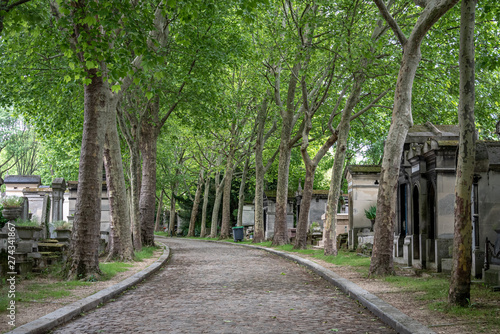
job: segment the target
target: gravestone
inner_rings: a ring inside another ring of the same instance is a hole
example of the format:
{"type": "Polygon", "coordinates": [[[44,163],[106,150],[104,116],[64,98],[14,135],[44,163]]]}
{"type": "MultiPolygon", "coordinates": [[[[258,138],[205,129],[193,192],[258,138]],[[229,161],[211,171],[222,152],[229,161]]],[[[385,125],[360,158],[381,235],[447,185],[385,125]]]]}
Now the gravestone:
{"type": "Polygon", "coordinates": [[[66,183],[64,178],[55,178],[52,183],[52,222],[64,220],[63,213],[64,194],[66,190],[66,183]]]}

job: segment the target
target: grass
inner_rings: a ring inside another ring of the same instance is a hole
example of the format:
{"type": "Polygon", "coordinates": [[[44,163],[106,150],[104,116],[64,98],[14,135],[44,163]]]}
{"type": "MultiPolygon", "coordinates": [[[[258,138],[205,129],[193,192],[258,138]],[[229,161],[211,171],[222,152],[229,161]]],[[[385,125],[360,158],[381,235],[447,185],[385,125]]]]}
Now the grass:
{"type": "MultiPolygon", "coordinates": [[[[109,262],[105,263],[100,263],[99,266],[103,273],[102,280],[108,280],[110,279],[120,272],[124,272],[128,270],[128,268],[133,267],[133,264],[124,262],[109,262]]],[[[149,246],[141,248],[141,251],[134,251],[134,261],[140,262],[147,258],[151,258],[156,250],[160,248],[159,246],[149,246]]]]}
{"type": "Polygon", "coordinates": [[[137,261],[143,261],[144,259],[151,258],[153,255],[154,251],[155,251],[161,247],[155,246],[149,246],[147,247],[143,247],[141,251],[137,252],[138,251],[134,252],[134,260],[137,261]]]}
{"type": "Polygon", "coordinates": [[[99,269],[100,267],[102,274],[103,272],[102,280],[108,280],[110,279],[120,272],[124,272],[128,270],[128,268],[133,267],[133,265],[129,263],[119,262],[110,262],[106,263],[100,263],[99,265],[99,269]]]}
{"type": "Polygon", "coordinates": [[[68,281],[66,282],[58,282],[50,284],[40,283],[36,283],[30,284],[29,288],[19,293],[18,300],[26,302],[37,301],[41,301],[49,299],[55,299],[65,297],[71,295],[70,289],[71,290],[81,286],[87,286],[92,284],[90,282],[74,281],[68,281]]]}
{"type": "MultiPolygon", "coordinates": [[[[310,248],[306,249],[294,249],[292,244],[283,245],[283,246],[272,247],[272,241],[267,241],[259,243],[253,243],[249,240],[236,243],[248,244],[265,247],[272,248],[282,251],[302,254],[309,255],[315,258],[323,260],[323,261],[337,265],[354,267],[358,270],[364,272],[364,271],[368,272],[368,269],[370,265],[370,258],[360,256],[355,253],[343,250],[339,250],[338,254],[337,256],[325,255],[323,249],[314,249],[310,248]]],[[[226,241],[235,243],[232,239],[227,239],[226,241]]]]}
{"type": "Polygon", "coordinates": [[[447,297],[449,286],[449,281],[445,277],[440,275],[437,275],[433,277],[421,277],[393,276],[388,276],[384,278],[385,281],[391,283],[391,284],[403,289],[404,291],[413,292],[423,292],[417,298],[420,300],[432,300],[439,299],[447,297]]]}
{"type": "Polygon", "coordinates": [[[434,274],[431,276],[421,277],[389,276],[384,278],[385,281],[403,289],[403,291],[415,293],[415,298],[426,302],[427,307],[431,310],[455,316],[464,321],[476,324],[477,331],[481,333],[488,333],[495,329],[500,328],[500,294],[492,292],[491,288],[481,283],[473,283],[471,286],[471,300],[467,307],[449,306],[447,301],[448,297],[449,283],[449,277],[443,274],[434,274]]]}
{"type": "MultiPolygon", "coordinates": [[[[15,298],[11,298],[17,302],[23,302],[44,301],[66,297],[72,294],[70,291],[78,287],[83,286],[92,285],[88,282],[76,281],[60,281],[62,282],[48,283],[31,283],[24,288],[16,289],[15,298]]],[[[0,313],[6,313],[6,309],[11,299],[8,295],[9,288],[5,278],[1,278],[0,282],[2,287],[0,290],[0,313]]],[[[22,281],[20,278],[16,277],[16,288],[18,283],[22,281]]]]}
{"type": "MultiPolygon", "coordinates": [[[[62,271],[63,267],[61,263],[56,263],[43,271],[39,274],[32,274],[24,278],[16,277],[16,295],[13,299],[17,302],[30,302],[35,301],[40,302],[67,297],[71,295],[71,290],[83,286],[92,285],[92,281],[81,281],[77,280],[67,281],[62,277],[62,271]],[[30,282],[33,277],[42,277],[54,278],[58,280],[57,282],[45,283],[30,282]],[[28,283],[24,289],[19,284],[24,281],[28,283]]],[[[128,270],[134,264],[122,262],[111,262],[107,263],[100,263],[99,266],[103,274],[100,280],[109,280],[117,274],[128,270]]],[[[11,299],[8,295],[9,293],[9,285],[5,278],[0,278],[0,314],[7,312],[7,307],[11,299]]],[[[140,252],[134,252],[134,261],[142,261],[153,256],[155,250],[161,248],[157,246],[144,247],[140,252]]]]}

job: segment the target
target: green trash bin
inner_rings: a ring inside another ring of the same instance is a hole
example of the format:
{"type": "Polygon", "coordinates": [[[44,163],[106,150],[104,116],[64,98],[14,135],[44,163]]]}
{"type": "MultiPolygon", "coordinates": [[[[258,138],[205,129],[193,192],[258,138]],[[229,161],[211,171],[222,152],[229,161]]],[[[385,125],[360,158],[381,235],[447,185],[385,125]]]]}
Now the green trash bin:
{"type": "Polygon", "coordinates": [[[244,233],[244,227],[242,226],[237,226],[232,228],[233,232],[233,237],[235,242],[242,241],[243,241],[244,233]]]}

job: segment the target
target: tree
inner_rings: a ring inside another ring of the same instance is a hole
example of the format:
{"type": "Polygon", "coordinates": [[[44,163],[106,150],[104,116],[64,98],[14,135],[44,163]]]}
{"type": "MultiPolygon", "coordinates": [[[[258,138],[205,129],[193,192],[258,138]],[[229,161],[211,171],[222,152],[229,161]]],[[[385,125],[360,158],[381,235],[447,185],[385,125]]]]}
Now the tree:
{"type": "MultiPolygon", "coordinates": [[[[107,163],[111,173],[107,176],[110,183],[112,195],[117,195],[110,203],[114,205],[112,216],[114,246],[125,253],[120,255],[128,259],[131,258],[129,231],[125,191],[116,122],[116,108],[124,93],[132,83],[130,68],[133,63],[126,61],[122,63],[110,54],[110,50],[114,51],[123,50],[123,36],[120,32],[125,30],[131,32],[130,26],[124,29],[129,22],[120,19],[112,7],[100,8],[98,4],[82,0],[74,4],[58,3],[54,1],[50,3],[53,15],[57,20],[61,31],[70,46],[67,52],[70,57],[76,55],[78,79],[83,74],[85,108],[84,109],[84,124],[79,173],[79,182],[75,209],[74,230],[71,246],[71,255],[67,267],[69,277],[92,277],[101,273],[98,264],[98,247],[100,236],[100,196],[102,180],[101,170],[103,161],[105,139],[110,148],[107,163]],[[122,83],[110,86],[116,80],[122,83]],[[98,20],[92,13],[98,12],[98,20]],[[115,172],[120,168],[122,172],[115,172]],[[77,36],[72,35],[73,30],[77,36]]],[[[133,10],[132,4],[122,4],[119,9],[125,13],[139,13],[133,10]]],[[[129,37],[125,33],[125,40],[129,37]]]]}
{"type": "Polygon", "coordinates": [[[138,251],[142,248],[141,227],[139,216],[140,180],[141,172],[139,142],[139,132],[140,128],[138,125],[139,121],[135,116],[135,109],[143,110],[143,108],[137,108],[136,100],[130,98],[132,94],[130,91],[125,100],[117,110],[118,121],[120,126],[121,134],[127,144],[129,151],[129,171],[128,171],[130,187],[130,217],[134,249],[138,251]]]}
{"type": "MultiPolygon", "coordinates": [[[[330,116],[329,126],[331,130],[332,134],[336,136],[337,143],[327,204],[326,217],[324,229],[324,251],[325,255],[337,255],[336,217],[342,182],[344,167],[348,146],[348,138],[352,121],[362,115],[373,107],[387,94],[387,90],[381,93],[363,109],[352,116],[355,107],[362,101],[362,90],[369,76],[377,76],[372,71],[373,63],[380,60],[383,56],[381,50],[378,50],[374,47],[384,34],[388,27],[383,25],[381,21],[377,22],[367,44],[361,37],[361,41],[356,40],[362,34],[357,34],[354,30],[353,22],[358,21],[356,12],[363,12],[360,6],[357,2],[354,7],[348,10],[350,17],[350,24],[347,29],[347,35],[349,39],[349,47],[356,47],[360,49],[367,49],[371,51],[363,54],[357,59],[351,59],[353,68],[352,77],[349,77],[348,82],[352,80],[353,82],[351,90],[343,109],[341,119],[334,132],[331,128],[331,123],[332,119],[336,114],[339,103],[349,85],[346,83],[345,89],[339,94],[338,101],[330,116]]],[[[372,95],[365,92],[364,97],[372,95]]],[[[376,67],[382,67],[379,63],[376,67]]],[[[371,85],[376,87],[380,85],[371,85]]]]}
{"type": "Polygon", "coordinates": [[[202,217],[200,234],[200,238],[205,238],[207,235],[207,225],[206,227],[207,210],[209,197],[210,187],[211,180],[210,175],[207,175],[205,182],[205,186],[204,193],[202,211],[202,217]]]}
{"type": "Polygon", "coordinates": [[[449,303],[453,305],[466,306],[470,303],[470,292],[472,257],[472,241],[471,196],[475,162],[475,122],[474,115],[475,93],[475,62],[474,33],[476,0],[462,0],[461,6],[459,63],[460,67],[460,101],[458,111],[460,132],[456,181],[455,186],[455,216],[453,258],[453,264],[448,299],[449,303]]]}
{"type": "Polygon", "coordinates": [[[381,167],[379,191],[377,201],[377,215],[375,225],[375,235],[371,263],[369,271],[370,275],[385,275],[393,273],[393,262],[392,253],[394,237],[393,233],[396,214],[396,190],[403,145],[409,128],[412,124],[411,103],[412,88],[417,68],[421,58],[421,44],[427,33],[438,20],[459,1],[458,0],[416,1],[417,5],[425,6],[407,39],[402,30],[387,8],[382,0],[374,0],[381,14],[393,31],[403,50],[403,55],[395,90],[393,111],[391,124],[384,148],[384,155],[381,167]]]}
{"type": "Polygon", "coordinates": [[[215,175],[215,198],[212,212],[211,223],[211,227],[210,238],[216,238],[218,234],[217,232],[218,228],[219,214],[222,197],[222,186],[224,185],[226,176],[224,175],[221,180],[220,175],[221,172],[220,167],[222,164],[222,153],[220,153],[217,158],[217,161],[215,165],[216,170],[215,175]]]}
{"type": "Polygon", "coordinates": [[[25,166],[31,170],[33,169],[34,162],[33,160],[36,155],[36,143],[31,132],[17,120],[12,117],[4,110],[0,108],[0,158],[0,185],[4,184],[3,183],[2,175],[12,169],[16,168],[18,173],[22,174],[25,170],[18,166],[25,166]],[[27,160],[28,163],[23,163],[23,160],[27,160]]]}
{"type": "Polygon", "coordinates": [[[131,224],[130,213],[128,206],[122,158],[119,137],[117,129],[116,116],[116,107],[111,110],[111,118],[108,122],[108,128],[106,131],[104,145],[104,164],[106,172],[106,177],[110,209],[111,225],[109,250],[107,258],[107,261],[114,259],[120,261],[131,261],[133,258],[133,247],[130,229],[131,224]]]}
{"type": "Polygon", "coordinates": [[[276,150],[272,158],[270,158],[264,167],[264,162],[263,155],[265,144],[273,133],[277,128],[277,123],[275,118],[272,125],[266,132],[266,121],[269,116],[269,100],[271,100],[271,92],[269,88],[262,98],[262,102],[258,110],[258,114],[255,121],[257,126],[255,148],[255,196],[254,201],[255,205],[254,222],[254,234],[253,243],[259,243],[265,241],[264,220],[264,210],[263,206],[264,198],[264,176],[267,171],[275,159],[279,150],[276,150]]]}
{"type": "Polygon", "coordinates": [[[191,216],[189,224],[189,230],[187,236],[190,237],[194,237],[195,235],[195,225],[199,209],[200,199],[201,201],[201,196],[204,180],[204,169],[202,168],[201,167],[198,179],[196,191],[192,209],[191,214],[191,216]]]}
{"type": "Polygon", "coordinates": [[[6,15],[17,7],[21,5],[30,1],[31,0],[19,0],[15,1],[5,0],[0,0],[0,35],[2,34],[4,27],[4,23],[5,17],[6,15]]]}
{"type": "Polygon", "coordinates": [[[276,20],[274,30],[270,34],[280,34],[275,43],[278,45],[284,43],[286,33],[298,34],[292,37],[299,39],[298,45],[290,51],[291,62],[287,63],[283,56],[273,64],[269,64],[268,66],[274,78],[273,84],[274,94],[274,102],[278,107],[282,122],[281,127],[276,202],[273,245],[282,245],[290,243],[287,230],[287,215],[288,183],[291,152],[292,147],[298,140],[300,136],[296,139],[292,138],[293,129],[297,122],[300,116],[299,108],[299,103],[296,103],[296,93],[299,80],[299,72],[308,66],[310,59],[308,55],[310,48],[307,44],[311,41],[302,38],[302,27],[308,35],[314,27],[310,27],[308,21],[315,17],[317,10],[317,5],[312,6],[308,4],[300,11],[298,4],[295,8],[291,1],[286,1],[283,5],[283,17],[276,20]],[[281,93],[281,78],[284,66],[290,68],[290,77],[288,81],[288,87],[286,97],[283,101],[281,93]],[[281,19],[287,20],[287,28],[293,32],[281,30],[281,19]],[[291,19],[294,23],[290,22],[291,19]]]}

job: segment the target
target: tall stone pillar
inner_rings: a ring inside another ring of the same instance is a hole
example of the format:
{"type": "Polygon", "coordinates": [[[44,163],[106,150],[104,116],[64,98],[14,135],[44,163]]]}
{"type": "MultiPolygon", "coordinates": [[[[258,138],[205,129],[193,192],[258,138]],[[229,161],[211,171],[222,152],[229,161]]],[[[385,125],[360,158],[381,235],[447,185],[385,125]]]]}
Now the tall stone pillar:
{"type": "Polygon", "coordinates": [[[52,210],[52,215],[51,220],[52,222],[60,220],[63,220],[63,209],[64,195],[66,188],[66,183],[64,178],[55,178],[52,183],[52,210]]]}

